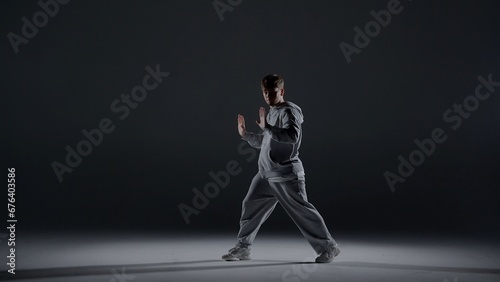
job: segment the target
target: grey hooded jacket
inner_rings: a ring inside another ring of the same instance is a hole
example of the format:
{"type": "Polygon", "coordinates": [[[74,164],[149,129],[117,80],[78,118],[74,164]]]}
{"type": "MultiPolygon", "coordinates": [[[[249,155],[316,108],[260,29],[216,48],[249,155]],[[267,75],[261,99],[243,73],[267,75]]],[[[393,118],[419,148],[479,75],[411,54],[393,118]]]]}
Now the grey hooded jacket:
{"type": "Polygon", "coordinates": [[[246,132],[242,139],[247,141],[253,148],[260,148],[260,153],[258,162],[259,172],[263,178],[272,178],[284,176],[305,171],[298,156],[302,136],[301,125],[303,122],[303,115],[300,107],[293,103],[286,101],[275,106],[271,106],[266,118],[268,124],[264,130],[258,134],[250,132],[246,132]]]}

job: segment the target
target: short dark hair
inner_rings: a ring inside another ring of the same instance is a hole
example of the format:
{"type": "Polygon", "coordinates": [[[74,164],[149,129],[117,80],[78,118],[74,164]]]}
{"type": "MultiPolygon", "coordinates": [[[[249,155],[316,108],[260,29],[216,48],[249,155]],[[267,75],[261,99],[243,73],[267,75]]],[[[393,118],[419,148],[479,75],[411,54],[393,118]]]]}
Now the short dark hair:
{"type": "Polygon", "coordinates": [[[261,82],[261,87],[264,88],[268,88],[268,89],[277,87],[282,88],[284,87],[284,78],[279,75],[275,74],[271,74],[264,77],[261,82]]]}

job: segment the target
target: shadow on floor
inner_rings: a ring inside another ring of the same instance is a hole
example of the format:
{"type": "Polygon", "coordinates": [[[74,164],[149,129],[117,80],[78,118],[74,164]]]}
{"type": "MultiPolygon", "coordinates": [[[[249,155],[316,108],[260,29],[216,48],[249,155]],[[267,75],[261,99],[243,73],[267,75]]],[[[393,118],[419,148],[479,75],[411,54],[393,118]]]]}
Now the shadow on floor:
{"type": "MultiPolygon", "coordinates": [[[[17,270],[16,272],[15,279],[27,279],[74,276],[101,275],[107,275],[115,277],[117,281],[127,281],[132,278],[126,278],[133,274],[163,272],[191,271],[244,268],[270,267],[282,265],[304,264],[308,264],[313,262],[298,262],[267,260],[259,260],[228,262],[220,260],[200,260],[196,261],[170,262],[161,263],[114,265],[84,266],[33,269],[17,270]]],[[[370,268],[385,269],[435,271],[444,272],[463,273],[500,274],[500,269],[486,268],[453,267],[414,265],[375,263],[341,261],[327,265],[337,267],[370,268]]]]}
{"type": "Polygon", "coordinates": [[[488,268],[459,267],[432,266],[414,265],[395,264],[381,263],[355,262],[344,261],[340,262],[333,263],[337,266],[341,266],[361,268],[373,268],[384,269],[407,270],[412,270],[435,271],[443,272],[464,273],[469,273],[492,274],[500,274],[500,269],[488,268]]]}
{"type": "Polygon", "coordinates": [[[114,265],[83,266],[48,268],[16,270],[16,274],[11,276],[14,279],[54,278],[57,277],[76,276],[99,275],[106,275],[115,276],[120,281],[129,281],[125,278],[120,278],[131,274],[144,273],[165,272],[188,271],[244,268],[259,267],[265,267],[281,265],[306,264],[309,262],[293,262],[266,260],[255,260],[242,262],[240,261],[229,262],[221,260],[199,260],[197,261],[171,262],[142,264],[114,265]],[[197,264],[205,264],[208,263],[211,265],[195,265],[197,264]]]}

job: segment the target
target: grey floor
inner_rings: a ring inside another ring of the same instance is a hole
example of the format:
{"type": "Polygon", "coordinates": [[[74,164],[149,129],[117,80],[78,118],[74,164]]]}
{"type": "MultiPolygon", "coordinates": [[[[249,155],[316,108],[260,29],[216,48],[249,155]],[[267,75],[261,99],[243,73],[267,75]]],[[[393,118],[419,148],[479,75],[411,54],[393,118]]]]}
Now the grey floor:
{"type": "MultiPolygon", "coordinates": [[[[286,281],[294,282],[305,281],[429,281],[437,282],[478,281],[500,281],[500,243],[484,240],[459,239],[446,237],[370,236],[336,236],[343,253],[331,264],[313,264],[315,255],[311,248],[301,236],[259,235],[252,249],[252,261],[224,262],[219,257],[235,244],[233,234],[208,234],[193,236],[166,233],[88,232],[60,233],[17,234],[16,275],[7,274],[3,262],[1,277],[21,281],[101,281],[105,282],[144,281],[286,281]]],[[[2,258],[6,250],[5,237],[2,241],[2,258]]]]}

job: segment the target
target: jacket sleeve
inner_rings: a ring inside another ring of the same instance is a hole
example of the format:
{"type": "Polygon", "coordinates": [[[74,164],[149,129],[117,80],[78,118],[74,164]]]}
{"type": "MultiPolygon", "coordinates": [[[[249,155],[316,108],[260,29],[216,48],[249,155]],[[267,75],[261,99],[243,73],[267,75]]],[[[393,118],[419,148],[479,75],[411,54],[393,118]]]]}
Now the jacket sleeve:
{"type": "Polygon", "coordinates": [[[255,148],[260,149],[261,147],[263,136],[263,134],[258,134],[250,132],[247,131],[243,137],[241,138],[244,140],[248,142],[250,146],[254,147],[255,148]]]}
{"type": "Polygon", "coordinates": [[[300,125],[298,113],[294,113],[291,109],[286,109],[283,114],[282,121],[283,127],[278,127],[267,124],[265,130],[271,133],[271,138],[278,142],[292,144],[297,143],[299,139],[300,131],[300,125]]]}

